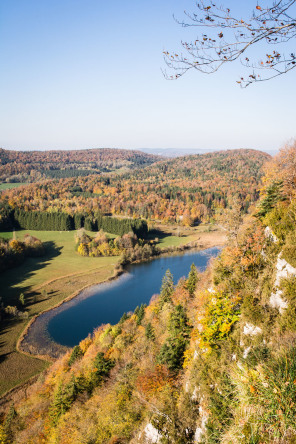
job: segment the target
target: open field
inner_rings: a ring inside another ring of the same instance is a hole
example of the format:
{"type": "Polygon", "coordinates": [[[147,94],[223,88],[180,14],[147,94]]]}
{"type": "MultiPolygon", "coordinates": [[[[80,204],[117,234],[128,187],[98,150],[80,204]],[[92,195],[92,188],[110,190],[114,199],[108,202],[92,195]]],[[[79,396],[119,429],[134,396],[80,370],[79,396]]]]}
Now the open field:
{"type": "MultiPolygon", "coordinates": [[[[64,232],[23,230],[16,232],[16,238],[22,239],[25,233],[29,233],[43,241],[46,248],[46,256],[39,258],[27,258],[22,265],[7,271],[0,276],[1,295],[4,305],[15,305],[20,308],[19,297],[21,293],[25,293],[26,301],[25,309],[29,316],[27,320],[6,320],[1,322],[0,363],[0,395],[45,369],[48,363],[43,360],[24,355],[16,350],[16,344],[22,332],[32,317],[54,306],[86,286],[94,285],[104,281],[113,276],[118,257],[83,257],[77,254],[74,249],[74,231],[64,232]]],[[[162,248],[166,248],[172,246],[176,247],[196,241],[201,248],[205,248],[223,244],[225,237],[224,233],[214,227],[204,226],[179,230],[180,229],[168,226],[160,231],[159,227],[155,227],[155,234],[151,237],[158,237],[159,241],[158,245],[162,248]]],[[[12,238],[13,232],[0,233],[0,237],[12,238]]]]}
{"type": "Polygon", "coordinates": [[[27,183],[1,183],[0,186],[0,191],[3,190],[5,190],[19,187],[25,185],[27,185],[27,183]]]}
{"type": "MultiPolygon", "coordinates": [[[[31,317],[57,304],[83,287],[104,281],[113,275],[117,257],[91,258],[79,256],[74,250],[74,232],[39,232],[26,230],[17,232],[16,237],[21,239],[24,234],[28,232],[42,240],[46,247],[46,256],[39,258],[27,258],[21,266],[8,270],[0,276],[1,288],[1,295],[4,305],[19,305],[19,294],[24,293],[26,297],[26,304],[25,309],[29,315],[29,319],[20,321],[2,321],[0,371],[1,378],[0,387],[0,394],[23,382],[46,367],[47,362],[29,357],[16,351],[17,340],[31,317]]],[[[1,237],[11,238],[13,233],[1,233],[1,237]]]]}
{"type": "Polygon", "coordinates": [[[158,238],[158,245],[160,248],[177,247],[191,243],[196,242],[200,248],[208,248],[214,246],[225,244],[225,232],[218,225],[202,224],[196,227],[183,227],[168,225],[157,225],[156,223],[151,232],[151,238],[158,238]]]}

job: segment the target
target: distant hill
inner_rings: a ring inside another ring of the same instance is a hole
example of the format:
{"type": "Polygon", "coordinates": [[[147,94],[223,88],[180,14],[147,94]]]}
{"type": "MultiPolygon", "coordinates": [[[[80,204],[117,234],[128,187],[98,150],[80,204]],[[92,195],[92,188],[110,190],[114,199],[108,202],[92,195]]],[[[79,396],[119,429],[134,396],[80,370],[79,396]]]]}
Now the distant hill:
{"type": "Polygon", "coordinates": [[[263,164],[270,158],[269,154],[253,150],[230,150],[200,155],[186,156],[157,162],[146,167],[132,170],[124,174],[91,175],[87,177],[76,177],[52,181],[44,181],[38,184],[12,190],[3,191],[1,197],[4,201],[7,197],[12,204],[20,209],[50,211],[64,211],[71,215],[79,212],[83,212],[88,215],[100,212],[117,216],[132,217],[141,217],[149,220],[174,223],[181,221],[185,226],[213,220],[223,209],[231,206],[234,198],[239,199],[242,203],[242,208],[246,212],[251,204],[258,199],[263,164]]]}
{"type": "Polygon", "coordinates": [[[137,151],[118,149],[102,148],[98,149],[74,150],[66,151],[62,150],[58,151],[15,151],[0,149],[0,181],[17,182],[33,182],[42,178],[60,178],[82,176],[104,172],[117,171],[121,169],[125,171],[150,165],[155,162],[162,159],[158,156],[152,155],[137,151]]]}
{"type": "MultiPolygon", "coordinates": [[[[200,154],[213,153],[217,150],[209,149],[185,148],[143,148],[139,150],[141,151],[150,154],[167,157],[171,158],[178,157],[182,157],[188,155],[200,154]]],[[[263,152],[265,152],[273,156],[274,155],[279,151],[277,150],[263,150],[263,152]]]]}

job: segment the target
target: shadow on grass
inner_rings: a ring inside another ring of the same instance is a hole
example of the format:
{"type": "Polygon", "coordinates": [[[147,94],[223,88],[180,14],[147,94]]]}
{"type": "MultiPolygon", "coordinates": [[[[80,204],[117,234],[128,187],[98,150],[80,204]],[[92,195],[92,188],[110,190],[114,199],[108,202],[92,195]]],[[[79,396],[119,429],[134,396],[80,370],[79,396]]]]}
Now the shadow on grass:
{"type": "MultiPolygon", "coordinates": [[[[22,282],[34,275],[36,271],[46,267],[53,259],[61,254],[62,247],[57,247],[54,241],[43,242],[45,249],[45,254],[40,257],[27,257],[22,264],[14,268],[7,270],[0,274],[0,284],[2,301],[5,306],[15,306],[22,311],[27,307],[36,303],[38,303],[47,298],[42,295],[39,300],[37,292],[30,292],[30,286],[22,285],[22,282]],[[26,294],[26,303],[25,307],[22,306],[19,299],[21,293],[26,294]]],[[[0,335],[10,334],[8,333],[17,323],[22,322],[22,319],[14,318],[7,315],[0,321],[0,335]]],[[[8,354],[3,351],[3,346],[5,349],[5,344],[0,344],[0,350],[2,349],[3,353],[0,352],[0,362],[3,361],[8,354]]]]}
{"type": "Polygon", "coordinates": [[[53,241],[43,242],[45,249],[45,254],[40,257],[27,257],[22,264],[14,268],[4,271],[6,272],[0,274],[1,290],[1,294],[4,305],[15,305],[21,308],[19,305],[19,297],[21,293],[27,293],[26,296],[30,298],[34,296],[29,294],[30,288],[29,286],[22,286],[21,283],[33,276],[36,271],[46,267],[53,259],[61,254],[62,247],[57,247],[53,241]]]}
{"type": "Polygon", "coordinates": [[[18,305],[20,293],[24,293],[29,291],[31,287],[18,285],[32,276],[36,271],[46,267],[53,259],[61,254],[62,247],[57,247],[54,241],[48,241],[43,243],[45,250],[45,255],[38,257],[27,257],[23,263],[18,266],[8,270],[0,274],[1,288],[2,298],[5,305],[18,305]],[[18,295],[14,295],[15,291],[18,295]]]}
{"type": "Polygon", "coordinates": [[[148,240],[154,240],[158,238],[160,241],[166,237],[167,237],[170,235],[166,232],[162,231],[158,229],[151,229],[153,230],[149,230],[148,237],[147,235],[148,240]]]}

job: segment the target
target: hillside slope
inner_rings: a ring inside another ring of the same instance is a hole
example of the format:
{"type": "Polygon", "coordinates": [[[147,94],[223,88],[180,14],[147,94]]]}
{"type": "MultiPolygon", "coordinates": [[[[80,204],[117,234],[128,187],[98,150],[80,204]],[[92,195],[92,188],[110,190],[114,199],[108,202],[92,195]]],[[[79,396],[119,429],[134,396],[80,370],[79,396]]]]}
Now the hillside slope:
{"type": "Polygon", "coordinates": [[[58,178],[84,176],[104,172],[108,172],[120,169],[125,169],[125,170],[148,166],[157,161],[162,159],[161,157],[144,153],[139,151],[129,150],[101,148],[103,149],[70,150],[48,151],[15,151],[0,149],[0,181],[17,182],[22,182],[26,181],[33,182],[42,178],[58,178]]]}

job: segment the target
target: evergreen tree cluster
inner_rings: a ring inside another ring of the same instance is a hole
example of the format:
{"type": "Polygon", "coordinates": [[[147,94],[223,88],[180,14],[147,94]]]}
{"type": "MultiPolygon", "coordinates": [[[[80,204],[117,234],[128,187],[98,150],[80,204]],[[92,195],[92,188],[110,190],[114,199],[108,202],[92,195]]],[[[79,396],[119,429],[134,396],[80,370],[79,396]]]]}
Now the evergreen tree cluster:
{"type": "Polygon", "coordinates": [[[140,238],[146,238],[148,231],[147,221],[138,219],[121,219],[97,214],[93,217],[86,217],[82,214],[76,213],[73,217],[63,212],[55,212],[53,213],[37,211],[27,211],[18,209],[13,212],[8,205],[0,209],[0,231],[4,231],[14,227],[22,229],[28,229],[46,231],[68,231],[76,229],[84,228],[89,231],[97,231],[101,230],[121,236],[128,233],[132,232],[140,238]]]}
{"type": "Polygon", "coordinates": [[[66,231],[73,230],[74,228],[73,218],[67,214],[62,212],[56,213],[33,211],[30,212],[22,210],[16,210],[14,213],[14,220],[18,226],[18,228],[45,231],[66,231]]]}
{"type": "Polygon", "coordinates": [[[4,203],[0,203],[0,231],[8,231],[12,229],[13,225],[13,211],[11,207],[8,204],[4,203]]]}
{"type": "Polygon", "coordinates": [[[132,232],[137,235],[138,238],[146,238],[148,233],[148,228],[146,220],[136,219],[128,219],[116,218],[108,216],[104,216],[97,214],[95,218],[95,224],[97,224],[93,231],[97,231],[101,229],[105,232],[116,234],[120,236],[132,232]]]}
{"type": "Polygon", "coordinates": [[[132,232],[137,235],[138,238],[146,238],[148,233],[148,228],[146,220],[136,219],[130,219],[116,218],[108,216],[104,216],[98,213],[93,217],[86,217],[80,213],[76,213],[74,216],[74,226],[76,230],[83,228],[88,231],[98,231],[102,230],[105,232],[115,234],[121,236],[132,232]]]}

